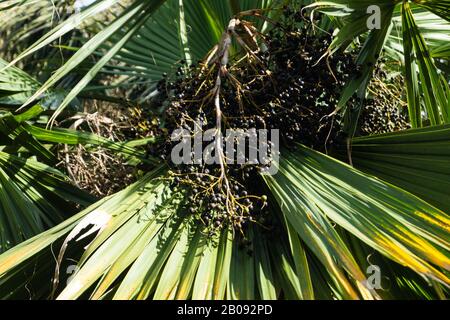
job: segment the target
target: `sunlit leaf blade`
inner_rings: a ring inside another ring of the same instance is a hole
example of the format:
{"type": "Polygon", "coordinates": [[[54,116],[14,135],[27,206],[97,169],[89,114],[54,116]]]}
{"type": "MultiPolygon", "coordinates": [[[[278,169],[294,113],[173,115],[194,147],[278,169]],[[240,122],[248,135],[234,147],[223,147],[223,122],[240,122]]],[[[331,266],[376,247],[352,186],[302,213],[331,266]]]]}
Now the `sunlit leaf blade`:
{"type": "MultiPolygon", "coordinates": [[[[159,162],[151,157],[147,157],[144,152],[141,151],[134,148],[133,145],[140,145],[139,141],[119,142],[115,142],[108,139],[89,132],[85,132],[72,129],[58,128],[54,128],[51,130],[45,129],[37,126],[24,123],[23,128],[36,139],[41,141],[71,145],[83,144],[84,145],[91,145],[104,148],[131,157],[138,157],[142,161],[143,161],[155,164],[159,162]]],[[[142,143],[146,143],[150,141],[146,139],[142,143]]]]}
{"type": "MultiPolygon", "coordinates": [[[[261,299],[266,300],[276,300],[278,295],[277,292],[275,276],[275,272],[270,262],[270,255],[269,251],[270,245],[266,242],[264,237],[260,234],[260,230],[258,228],[254,228],[253,230],[253,239],[252,239],[255,258],[255,273],[256,281],[259,291],[261,299]]],[[[309,278],[305,276],[306,280],[309,278]]],[[[311,289],[312,292],[312,286],[311,289]]]]}
{"type": "Polygon", "coordinates": [[[421,93],[424,95],[425,109],[432,125],[450,122],[450,110],[448,110],[448,98],[446,93],[448,90],[448,84],[439,75],[426,43],[416,24],[411,10],[409,4],[405,2],[402,7],[403,35],[405,50],[405,61],[407,73],[408,99],[410,114],[414,125],[419,125],[417,117],[420,113],[418,109],[418,92],[417,90],[420,86],[421,93]],[[415,76],[417,71],[419,72],[419,77],[415,76]],[[418,87],[417,79],[421,79],[418,87]]]}
{"type": "MultiPolygon", "coordinates": [[[[429,48],[432,52],[432,57],[448,57],[445,53],[445,47],[448,43],[450,39],[450,23],[422,7],[412,5],[410,8],[413,14],[414,19],[418,27],[421,34],[425,40],[429,48]]],[[[386,56],[394,61],[401,61],[404,59],[403,55],[404,47],[403,43],[402,6],[397,6],[392,20],[394,26],[388,38],[385,48],[386,52],[385,51],[386,56]]]]}
{"type": "Polygon", "coordinates": [[[213,296],[214,279],[217,259],[218,251],[218,245],[210,242],[204,246],[204,250],[201,254],[201,256],[197,274],[193,285],[193,289],[192,298],[195,300],[211,300],[213,296]]]}
{"type": "MultiPolygon", "coordinates": [[[[22,287],[10,287],[11,283],[30,280],[26,274],[19,271],[29,263],[31,267],[37,262],[43,273],[52,275],[56,267],[59,272],[58,282],[54,283],[57,288],[59,284],[65,284],[68,276],[62,268],[67,268],[67,263],[71,264],[70,261],[62,260],[55,267],[55,258],[50,258],[51,264],[47,266],[45,259],[52,255],[52,243],[59,243],[58,250],[63,246],[64,250],[59,252],[62,254],[73,246],[80,252],[84,252],[83,245],[77,246],[81,238],[87,234],[104,230],[98,235],[97,239],[106,234],[112,234],[128,220],[128,227],[134,231],[130,236],[139,236],[139,228],[150,226],[154,235],[159,230],[158,225],[164,224],[165,220],[157,222],[149,216],[150,221],[140,224],[135,223],[140,219],[145,220],[146,210],[149,210],[148,214],[152,214],[152,209],[158,206],[162,201],[158,198],[163,191],[161,181],[154,181],[161,173],[161,169],[149,174],[139,182],[125,189],[113,197],[106,198],[96,203],[90,207],[53,228],[17,246],[0,257],[0,286],[5,294],[11,290],[23,291],[27,289],[22,287]],[[149,195],[156,192],[153,196],[158,200],[147,205],[139,192],[149,195]],[[69,234],[71,238],[78,239],[76,243],[61,243],[69,234]],[[114,218],[115,212],[122,213],[114,218]]],[[[73,287],[69,287],[64,294],[78,295],[89,288],[78,288],[75,292],[73,287]]],[[[108,260],[107,256],[104,256],[106,264],[114,262],[121,255],[111,251],[112,260],[108,260]]],[[[121,249],[126,249],[130,242],[112,242],[121,249]]],[[[102,270],[96,275],[100,278],[107,269],[101,269],[104,264],[98,265],[95,270],[102,270]]],[[[49,283],[49,278],[45,277],[41,279],[36,278],[32,280],[49,283]]],[[[85,276],[87,269],[81,269],[84,275],[81,279],[88,282],[90,278],[85,276]]],[[[110,242],[106,242],[102,250],[110,249],[110,242]]],[[[46,296],[51,294],[47,285],[46,296]]],[[[94,241],[89,248],[97,247],[94,241]]],[[[91,255],[90,251],[86,251],[85,255],[91,255]]],[[[142,238],[149,242],[151,238],[142,238]]],[[[122,231],[126,230],[127,223],[122,231]]],[[[130,263],[134,261],[135,257],[130,263]]]]}
{"type": "Polygon", "coordinates": [[[51,229],[32,238],[22,243],[10,250],[0,256],[0,290],[3,299],[8,298],[18,298],[22,297],[37,298],[48,298],[51,291],[51,280],[55,266],[55,259],[51,249],[52,244],[60,239],[67,235],[70,230],[76,226],[79,221],[91,211],[100,205],[102,200],[92,206],[88,209],[77,214],[51,229]],[[36,294],[32,294],[27,290],[27,286],[33,286],[35,280],[40,289],[36,294]],[[37,262],[39,265],[39,270],[35,269],[37,262]]]}
{"type": "MultiPolygon", "coordinates": [[[[89,292],[91,298],[96,299],[108,296],[117,299],[173,298],[192,297],[198,289],[209,297],[224,298],[230,264],[232,240],[228,232],[218,239],[230,241],[210,242],[200,230],[195,229],[202,226],[189,224],[190,218],[183,213],[183,194],[173,194],[167,186],[167,181],[159,178],[162,172],[160,168],[123,191],[98,203],[60,225],[9,251],[0,257],[0,281],[1,293],[11,291],[11,296],[20,294],[24,281],[28,281],[26,273],[22,273],[22,267],[28,265],[38,269],[37,273],[48,276],[55,260],[49,265],[45,263],[52,251],[51,243],[58,243],[58,249],[54,288],[54,297],[61,299],[72,299],[80,297],[89,292]],[[78,267],[69,282],[66,269],[74,260],[78,267]],[[215,253],[215,259],[211,260],[205,249],[207,244],[215,253]],[[92,236],[87,250],[83,249],[83,239],[92,236]],[[13,288],[16,283],[22,283],[17,290],[13,288]],[[167,276],[160,277],[164,270],[168,271],[167,276]],[[70,252],[75,252],[76,261],[72,258],[70,252]],[[202,277],[206,275],[210,276],[205,283],[202,277]],[[181,265],[168,264],[177,260],[181,265]],[[209,273],[203,273],[199,270],[209,270],[209,273]],[[186,253],[181,255],[179,250],[186,253]]],[[[40,278],[33,278],[36,282],[49,280],[44,276],[40,278]]],[[[42,294],[49,294],[48,285],[42,294]]]]}
{"type": "Polygon", "coordinates": [[[292,280],[298,283],[298,287],[300,290],[300,297],[306,300],[310,300],[314,299],[314,293],[313,286],[311,278],[310,269],[304,245],[292,226],[288,221],[285,221],[286,227],[288,234],[290,247],[292,255],[296,269],[295,269],[298,280],[292,280]]]}
{"type": "MultiPolygon", "coordinates": [[[[378,292],[383,299],[436,299],[440,298],[436,293],[434,288],[430,286],[430,282],[425,279],[421,276],[410,269],[400,265],[378,253],[372,248],[366,245],[354,236],[341,229],[341,234],[350,248],[356,260],[361,267],[371,273],[378,268],[381,273],[381,278],[379,284],[381,288],[378,292]]],[[[440,290],[444,286],[439,286],[440,290]]]]}
{"type": "Polygon", "coordinates": [[[204,248],[199,241],[203,240],[199,229],[191,233],[188,228],[184,228],[181,237],[170,256],[162,273],[161,274],[161,278],[154,295],[154,299],[158,300],[181,299],[187,299],[191,290],[193,281],[193,276],[197,271],[202,253],[204,248]]]}
{"type": "MultiPolygon", "coordinates": [[[[413,43],[410,35],[408,32],[408,26],[407,21],[404,17],[402,20],[403,38],[403,42],[405,65],[405,75],[407,94],[407,98],[409,115],[411,126],[414,128],[421,127],[422,122],[421,115],[420,95],[418,79],[418,69],[417,64],[415,61],[413,50],[413,43]]],[[[403,15],[405,10],[402,10],[403,15]]],[[[402,8],[406,5],[404,4],[402,8]]]]}

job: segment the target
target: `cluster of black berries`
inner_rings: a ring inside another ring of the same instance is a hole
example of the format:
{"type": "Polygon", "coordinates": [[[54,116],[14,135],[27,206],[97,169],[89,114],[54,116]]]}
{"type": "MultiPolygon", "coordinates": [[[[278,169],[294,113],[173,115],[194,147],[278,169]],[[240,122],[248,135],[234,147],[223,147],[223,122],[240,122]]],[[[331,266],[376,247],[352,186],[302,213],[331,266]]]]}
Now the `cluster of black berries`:
{"type": "Polygon", "coordinates": [[[356,68],[354,62],[355,54],[339,52],[330,57],[321,59],[333,39],[331,34],[313,28],[309,14],[305,15],[297,8],[286,8],[282,17],[265,35],[259,35],[258,42],[260,50],[251,53],[243,47],[226,66],[226,71],[219,73],[221,66],[217,60],[203,61],[189,66],[183,61],[173,77],[166,76],[158,83],[158,90],[169,96],[162,123],[167,133],[163,142],[153,146],[151,153],[167,160],[171,169],[169,173],[174,188],[181,189],[188,194],[191,214],[204,224],[209,232],[214,233],[230,225],[241,232],[251,221],[264,225],[268,214],[268,200],[260,186],[260,172],[269,166],[274,158],[273,141],[267,143],[269,151],[262,164],[174,164],[170,160],[172,150],[177,143],[170,140],[170,133],[181,128],[186,130],[194,140],[196,126],[201,122],[203,132],[210,129],[217,130],[218,104],[220,111],[220,129],[224,134],[226,129],[254,129],[279,130],[280,143],[283,148],[294,148],[298,142],[323,152],[340,137],[341,123],[339,116],[331,116],[339,99],[342,88],[356,68]],[[217,74],[221,74],[220,88],[217,84],[217,74]]]}
{"type": "MultiPolygon", "coordinates": [[[[280,145],[293,149],[298,142],[322,151],[339,136],[340,118],[329,116],[335,109],[342,87],[348,79],[351,72],[355,69],[352,54],[338,53],[331,58],[319,60],[332,41],[331,35],[317,30],[313,32],[311,22],[300,13],[300,9],[287,8],[279,22],[267,33],[259,38],[260,50],[251,54],[243,49],[227,65],[227,74],[222,75],[220,91],[221,130],[232,129],[257,129],[279,129],[280,145]]],[[[183,189],[188,194],[191,213],[213,233],[229,225],[238,230],[243,230],[249,222],[258,222],[263,225],[267,219],[269,205],[264,191],[259,188],[260,171],[271,165],[273,141],[267,141],[268,153],[262,164],[228,164],[224,165],[186,164],[174,165],[170,160],[171,151],[176,143],[170,140],[169,133],[182,128],[195,135],[195,125],[202,123],[202,130],[216,129],[217,111],[214,101],[214,93],[217,88],[218,63],[204,61],[190,66],[181,63],[176,76],[164,78],[158,85],[158,90],[169,94],[169,105],[164,115],[163,121],[167,134],[165,142],[158,145],[157,155],[167,160],[171,167],[170,176],[174,188],[183,189]]]]}
{"type": "Polygon", "coordinates": [[[411,128],[408,115],[405,95],[405,86],[403,77],[399,75],[389,78],[384,69],[382,59],[377,66],[374,75],[369,85],[369,97],[365,100],[359,121],[360,123],[359,127],[361,135],[369,135],[386,133],[404,130],[411,128]]]}
{"type": "Polygon", "coordinates": [[[231,224],[236,229],[241,230],[245,228],[249,222],[261,222],[264,216],[269,215],[267,199],[266,195],[254,195],[248,191],[252,189],[247,183],[243,184],[243,180],[238,180],[236,174],[237,168],[226,170],[229,176],[228,184],[230,189],[229,193],[225,190],[225,186],[218,183],[218,176],[221,174],[220,169],[214,167],[206,168],[202,165],[197,168],[193,166],[182,166],[170,171],[169,175],[173,182],[173,188],[182,188],[186,190],[188,195],[189,212],[193,215],[207,227],[206,230],[212,234],[231,224]]]}
{"type": "Polygon", "coordinates": [[[337,53],[326,59],[320,59],[327,50],[332,40],[332,34],[312,30],[309,14],[307,18],[295,11],[287,9],[288,14],[281,19],[282,27],[273,29],[269,32],[267,42],[268,50],[266,54],[269,68],[272,72],[271,80],[275,85],[269,97],[265,94],[257,95],[256,99],[263,104],[269,98],[269,103],[265,105],[265,117],[269,127],[282,129],[281,134],[285,145],[289,147],[294,143],[301,143],[319,150],[326,150],[326,144],[331,145],[339,135],[341,122],[339,117],[330,117],[339,99],[341,90],[355,68],[354,55],[346,53],[337,53]]]}

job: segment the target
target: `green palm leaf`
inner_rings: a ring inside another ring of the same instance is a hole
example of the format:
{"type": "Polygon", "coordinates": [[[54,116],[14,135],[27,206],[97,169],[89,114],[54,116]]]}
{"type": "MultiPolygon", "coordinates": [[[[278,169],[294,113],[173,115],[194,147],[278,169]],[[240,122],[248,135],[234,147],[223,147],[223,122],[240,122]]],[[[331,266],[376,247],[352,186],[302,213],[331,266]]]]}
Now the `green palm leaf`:
{"type": "Polygon", "coordinates": [[[450,207],[448,203],[450,186],[450,162],[448,150],[450,150],[450,129],[449,125],[444,125],[420,129],[416,129],[387,134],[357,138],[353,140],[351,156],[353,164],[359,169],[372,174],[411,192],[446,212],[450,212],[450,207]]]}

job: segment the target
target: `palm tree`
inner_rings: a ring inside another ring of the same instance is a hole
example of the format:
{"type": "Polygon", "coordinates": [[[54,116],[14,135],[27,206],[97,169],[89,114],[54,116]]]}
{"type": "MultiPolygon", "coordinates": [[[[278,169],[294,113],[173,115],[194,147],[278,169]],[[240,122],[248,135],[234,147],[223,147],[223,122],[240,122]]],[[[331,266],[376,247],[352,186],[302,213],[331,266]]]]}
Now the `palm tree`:
{"type": "MultiPolygon", "coordinates": [[[[1,105],[20,108],[20,113],[4,112],[0,119],[2,148],[0,152],[1,205],[0,210],[1,250],[9,249],[0,256],[0,294],[1,298],[118,299],[357,299],[446,298],[450,282],[449,221],[450,131],[450,97],[448,63],[449,51],[448,40],[450,1],[373,1],[292,1],[326,13],[319,28],[336,28],[334,40],[323,58],[363,42],[356,62],[360,69],[345,85],[335,113],[343,116],[347,143],[330,156],[302,145],[282,150],[277,175],[262,177],[271,205],[270,214],[282,231],[274,235],[253,223],[247,230],[248,247],[243,251],[232,227],[225,227],[212,238],[187,212],[189,201],[183,192],[170,187],[168,167],[147,156],[140,147],[150,141],[113,142],[95,135],[62,128],[50,128],[59,115],[76,99],[88,98],[105,99],[111,88],[120,88],[130,94],[129,98],[144,103],[158,93],[157,82],[181,60],[193,62],[204,57],[219,42],[230,19],[240,12],[257,8],[262,10],[252,12],[276,21],[284,1],[256,0],[239,1],[149,0],[98,0],[76,13],[67,16],[55,27],[42,20],[43,36],[7,62],[2,62],[0,77],[1,105]],[[116,194],[100,199],[93,199],[68,183],[68,179],[53,167],[56,159],[49,146],[60,143],[100,146],[127,157],[136,165],[144,163],[153,168],[136,182],[116,194]],[[412,129],[384,134],[358,137],[358,122],[375,64],[381,55],[385,55],[394,71],[402,72],[406,82],[408,112],[412,129]],[[13,65],[33,55],[79,27],[89,31],[72,37],[81,37],[81,48],[65,48],[73,51],[64,64],[41,82],[13,65]],[[367,30],[367,8],[373,4],[380,8],[381,29],[367,30]],[[369,266],[377,266],[389,288],[375,288],[367,283],[369,266]],[[43,114],[50,118],[44,126],[36,119],[43,114]],[[103,21],[95,17],[109,10],[111,15],[103,21]],[[347,107],[355,95],[361,103],[347,107]],[[105,85],[104,79],[111,75],[116,77],[105,85]]],[[[2,10],[20,9],[21,0],[0,1],[2,10]]],[[[271,26],[267,19],[252,21],[262,32],[271,26]]],[[[39,6],[27,5],[26,10],[41,10],[39,6]]],[[[230,48],[239,55],[239,43],[230,48]]],[[[53,1],[58,6],[66,1],[53,1]]]]}

